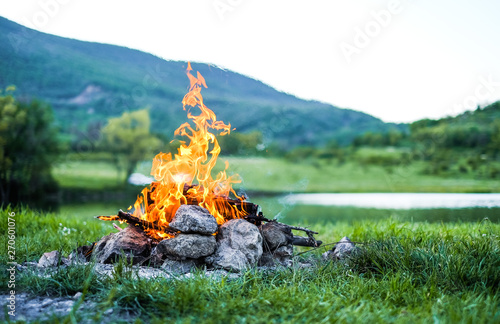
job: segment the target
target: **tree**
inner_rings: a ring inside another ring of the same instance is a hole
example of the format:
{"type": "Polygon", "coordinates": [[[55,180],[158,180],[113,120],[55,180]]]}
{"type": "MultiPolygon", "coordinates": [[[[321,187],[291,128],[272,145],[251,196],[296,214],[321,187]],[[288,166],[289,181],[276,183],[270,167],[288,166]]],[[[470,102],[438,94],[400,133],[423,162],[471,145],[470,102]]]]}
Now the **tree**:
{"type": "Polygon", "coordinates": [[[494,155],[500,154],[500,119],[498,119],[493,122],[493,129],[491,137],[491,142],[489,145],[489,147],[493,154],[494,155]]]}
{"type": "Polygon", "coordinates": [[[114,163],[119,174],[125,169],[125,183],[133,172],[138,163],[146,158],[160,148],[162,143],[158,138],[150,133],[150,118],[148,109],[142,109],[131,112],[125,112],[119,117],[109,119],[107,124],[102,130],[102,149],[112,153],[114,163]]]}
{"type": "Polygon", "coordinates": [[[248,155],[254,155],[258,154],[259,150],[259,145],[262,145],[262,136],[261,132],[257,131],[252,131],[254,132],[246,133],[232,132],[228,135],[218,136],[218,141],[222,151],[222,154],[229,155],[237,155],[241,156],[248,155]]]}
{"type": "Polygon", "coordinates": [[[56,204],[58,187],[51,174],[51,166],[61,149],[57,140],[57,131],[53,126],[53,114],[50,106],[35,100],[28,103],[16,100],[12,94],[16,88],[12,86],[3,91],[0,90],[0,190],[2,203],[11,203],[16,204],[21,202],[40,207],[47,207],[56,204]]]}

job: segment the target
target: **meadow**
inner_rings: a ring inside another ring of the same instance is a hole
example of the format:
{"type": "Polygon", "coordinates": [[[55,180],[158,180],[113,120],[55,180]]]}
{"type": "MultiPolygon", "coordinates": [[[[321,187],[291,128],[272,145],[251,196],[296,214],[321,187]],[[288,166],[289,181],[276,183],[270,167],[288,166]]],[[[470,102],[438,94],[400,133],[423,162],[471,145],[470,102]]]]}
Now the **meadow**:
{"type": "MultiPolygon", "coordinates": [[[[368,323],[498,323],[500,319],[500,224],[485,220],[474,222],[441,222],[437,223],[402,221],[388,217],[384,219],[329,222],[316,222],[314,218],[309,220],[310,227],[319,232],[318,238],[326,242],[335,242],[345,235],[358,243],[359,253],[345,262],[324,261],[319,256],[327,247],[299,255],[296,260],[312,262],[313,266],[303,268],[298,262],[291,268],[266,271],[257,269],[250,269],[235,279],[230,277],[208,278],[201,271],[186,279],[132,279],[133,269],[123,262],[116,264],[113,277],[96,276],[92,264],[59,268],[49,276],[39,277],[29,271],[17,272],[17,290],[40,296],[72,296],[79,291],[84,293],[68,316],[52,315],[50,322],[78,323],[85,320],[98,322],[104,320],[115,322],[156,323],[170,322],[185,323],[368,323]],[[79,306],[83,300],[92,300],[97,304],[92,311],[79,306]]],[[[25,208],[2,207],[2,214],[16,212],[16,262],[37,261],[44,252],[58,250],[65,255],[78,246],[97,240],[104,235],[116,231],[109,223],[85,217],[71,210],[54,213],[41,213],[25,208]]],[[[2,292],[7,290],[6,251],[5,247],[0,254],[1,265],[0,278],[2,292]]],[[[7,229],[7,222],[1,222],[0,228],[4,233],[7,229]]],[[[6,247],[7,236],[0,236],[1,244],[6,247]]]]}
{"type": "MultiPolygon", "coordinates": [[[[426,162],[417,161],[405,166],[399,166],[389,169],[375,165],[361,165],[355,161],[342,162],[319,159],[313,159],[296,162],[292,162],[282,158],[246,157],[227,157],[221,156],[218,161],[214,171],[218,172],[224,169],[225,160],[230,164],[227,173],[231,175],[238,174],[242,182],[234,186],[242,192],[264,193],[271,194],[298,192],[466,192],[500,192],[500,182],[495,179],[489,179],[479,178],[472,175],[446,176],[428,175],[421,172],[426,162]]],[[[81,159],[74,157],[56,165],[53,171],[54,176],[64,189],[102,190],[104,188],[111,188],[117,190],[124,180],[124,175],[117,172],[113,165],[105,161],[97,161],[81,159]]],[[[151,161],[144,161],[138,165],[135,171],[149,176],[151,169],[151,161]]]]}
{"type": "MultiPolygon", "coordinates": [[[[240,157],[220,157],[215,171],[223,170],[226,159],[229,163],[228,175],[239,174],[242,182],[236,185],[237,192],[248,194],[251,201],[261,206],[266,216],[290,224],[307,226],[320,233],[316,237],[326,243],[320,249],[297,248],[294,267],[273,270],[249,269],[235,278],[229,275],[210,279],[202,269],[189,278],[132,279],[135,269],[124,262],[116,263],[112,277],[97,276],[93,263],[59,268],[48,276],[39,276],[27,269],[16,274],[16,292],[26,292],[33,296],[70,297],[79,292],[83,293],[69,315],[49,314],[51,322],[76,323],[84,321],[97,322],[101,321],[147,323],[351,323],[355,322],[392,323],[496,323],[500,321],[500,213],[498,209],[451,210],[445,209],[396,211],[367,208],[289,205],[279,198],[288,193],[297,192],[499,192],[500,187],[497,181],[466,175],[455,177],[422,174],[423,161],[416,161],[406,166],[389,168],[375,165],[362,165],[355,161],[340,163],[336,160],[308,159],[293,162],[284,158],[240,157]],[[344,262],[322,260],[321,254],[345,235],[360,247],[358,254],[344,262]],[[90,311],[84,307],[83,301],[94,301],[95,307],[90,311]],[[310,263],[312,267],[301,267],[304,262],[310,263]]],[[[143,186],[123,185],[125,178],[108,161],[69,156],[52,170],[68,201],[55,212],[40,212],[24,207],[2,206],[1,214],[16,213],[16,262],[36,262],[44,252],[59,250],[65,256],[79,246],[89,244],[116,230],[111,223],[97,220],[92,216],[115,214],[118,208],[127,209],[143,186]]],[[[5,247],[0,254],[0,291],[7,291],[7,256],[5,247]]],[[[146,161],[139,164],[136,171],[146,175],[150,172],[151,163],[146,161]]],[[[0,245],[7,247],[7,236],[0,236],[0,245]]],[[[7,231],[7,222],[1,222],[0,230],[7,231]]]]}

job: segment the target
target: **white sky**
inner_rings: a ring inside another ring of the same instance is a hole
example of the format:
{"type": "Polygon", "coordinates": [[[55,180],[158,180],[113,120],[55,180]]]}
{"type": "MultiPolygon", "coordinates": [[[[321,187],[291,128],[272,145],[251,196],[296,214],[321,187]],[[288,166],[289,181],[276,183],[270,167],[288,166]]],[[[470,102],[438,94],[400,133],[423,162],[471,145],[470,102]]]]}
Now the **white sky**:
{"type": "Polygon", "coordinates": [[[165,59],[204,62],[214,64],[258,79],[278,89],[306,99],[315,99],[342,107],[363,111],[387,121],[408,122],[426,117],[437,118],[462,112],[500,99],[500,0],[443,0],[439,1],[423,0],[302,0],[150,0],[142,1],[116,0],[39,0],[7,1],[0,1],[0,16],[47,33],[83,40],[121,45],[152,53],[165,59]],[[379,23],[373,14],[383,11],[390,15],[379,14],[379,23]]]}

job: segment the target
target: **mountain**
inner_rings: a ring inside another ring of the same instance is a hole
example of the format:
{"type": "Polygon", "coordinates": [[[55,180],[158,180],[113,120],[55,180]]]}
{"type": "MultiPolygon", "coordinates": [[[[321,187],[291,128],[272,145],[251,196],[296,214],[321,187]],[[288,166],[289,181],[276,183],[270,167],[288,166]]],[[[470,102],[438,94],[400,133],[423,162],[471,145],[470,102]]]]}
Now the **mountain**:
{"type": "MultiPolygon", "coordinates": [[[[12,84],[17,87],[17,97],[29,99],[35,97],[51,104],[63,133],[70,134],[76,130],[85,130],[91,122],[104,121],[110,117],[119,115],[126,111],[149,107],[154,131],[171,137],[175,129],[186,120],[186,114],[182,109],[181,101],[188,88],[189,82],[185,74],[186,62],[168,61],[144,52],[123,47],[64,38],[35,31],[0,17],[0,82],[0,89],[12,84]]],[[[392,128],[406,129],[407,125],[388,124],[368,114],[315,101],[303,100],[275,89],[261,82],[237,73],[206,64],[192,63],[193,69],[203,75],[209,87],[202,91],[205,104],[215,112],[218,119],[230,124],[241,132],[260,130],[266,141],[278,143],[285,148],[301,145],[321,145],[333,139],[342,144],[350,143],[353,138],[364,132],[385,132],[392,128]]]]}

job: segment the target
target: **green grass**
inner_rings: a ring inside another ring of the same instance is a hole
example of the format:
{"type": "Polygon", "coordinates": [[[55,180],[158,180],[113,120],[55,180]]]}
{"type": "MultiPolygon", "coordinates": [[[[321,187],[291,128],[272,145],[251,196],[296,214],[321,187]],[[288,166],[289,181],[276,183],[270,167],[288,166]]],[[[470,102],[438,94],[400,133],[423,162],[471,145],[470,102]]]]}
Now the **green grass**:
{"type": "Polygon", "coordinates": [[[118,187],[124,183],[124,175],[118,173],[115,167],[111,163],[103,161],[87,161],[69,160],[62,163],[57,164],[53,170],[53,175],[60,185],[62,187],[66,189],[80,189],[99,190],[105,188],[109,188],[118,187]]]}
{"type": "Polygon", "coordinates": [[[220,171],[223,166],[223,161],[228,160],[230,167],[230,173],[238,173],[242,179],[240,187],[246,190],[261,192],[496,192],[500,191],[500,182],[496,180],[489,180],[475,179],[471,176],[464,175],[460,177],[445,177],[425,175],[421,174],[422,163],[416,162],[404,167],[395,167],[390,170],[379,166],[368,166],[364,167],[354,162],[348,162],[340,165],[336,162],[330,163],[325,160],[313,160],[296,163],[289,162],[283,159],[274,158],[270,159],[263,158],[221,157],[218,166],[220,171]]]}
{"type": "MultiPolygon", "coordinates": [[[[500,192],[500,182],[496,180],[476,179],[471,175],[462,175],[455,177],[447,177],[422,174],[423,162],[416,162],[404,167],[394,167],[390,169],[379,166],[362,166],[354,162],[349,162],[342,164],[325,160],[309,160],[298,163],[290,162],[280,158],[238,157],[220,157],[215,172],[222,170],[226,159],[229,163],[229,174],[239,174],[243,183],[234,186],[244,191],[272,193],[303,192],[500,192]]],[[[123,176],[118,177],[115,169],[112,164],[106,162],[70,160],[56,166],[52,174],[64,189],[73,189],[100,190],[104,188],[111,188],[118,189],[123,182],[123,176]]],[[[145,161],[138,166],[136,171],[146,175],[150,175],[151,161],[145,161]]]]}
{"type": "MultiPolygon", "coordinates": [[[[318,238],[326,242],[334,242],[346,234],[362,248],[357,256],[345,262],[323,262],[319,257],[320,250],[299,256],[314,263],[310,268],[294,267],[277,271],[260,271],[252,269],[233,280],[225,277],[219,280],[206,278],[200,273],[186,280],[150,279],[131,280],[131,271],[122,263],[115,266],[115,275],[111,278],[96,276],[91,265],[59,269],[48,277],[38,277],[29,272],[17,273],[17,290],[39,295],[70,296],[79,291],[83,291],[85,300],[97,301],[97,312],[91,313],[84,309],[76,309],[70,320],[120,320],[112,317],[124,310],[131,314],[121,320],[125,322],[235,323],[419,323],[439,322],[448,323],[498,323],[500,319],[500,225],[486,220],[470,223],[447,223],[401,222],[391,218],[376,221],[360,220],[350,224],[346,222],[316,224],[311,227],[319,232],[318,238]],[[109,307],[114,309],[113,315],[102,315],[109,307]]],[[[1,213],[15,212],[17,261],[35,261],[45,252],[57,249],[66,254],[77,245],[95,240],[113,230],[109,223],[86,218],[69,211],[59,214],[42,214],[25,209],[4,208],[1,213]]],[[[6,271],[1,269],[1,290],[6,291],[6,271]]],[[[0,255],[2,268],[7,260],[5,247],[0,255]]],[[[6,246],[6,235],[0,237],[1,246],[6,246]]],[[[2,221],[0,230],[6,232],[6,221],[2,221]]],[[[54,315],[54,320],[65,320],[54,315]]],[[[305,220],[312,215],[304,215],[305,220]]]]}

